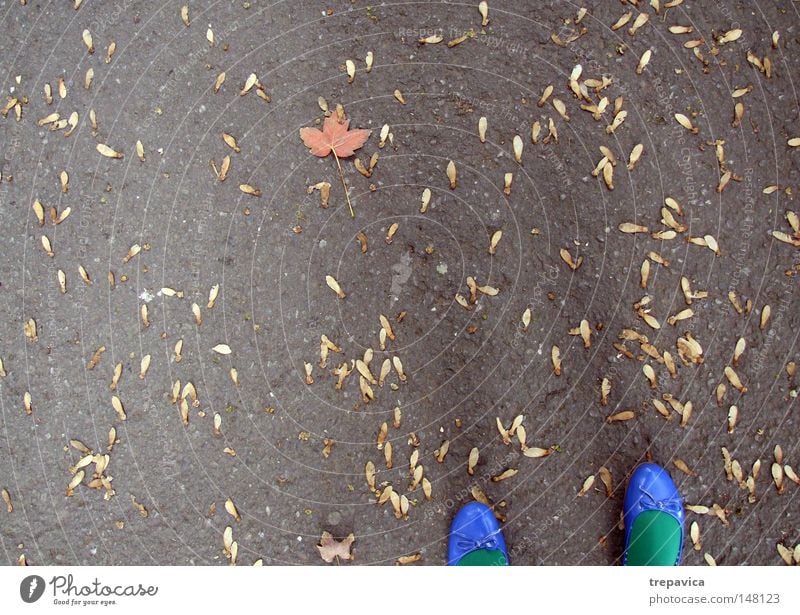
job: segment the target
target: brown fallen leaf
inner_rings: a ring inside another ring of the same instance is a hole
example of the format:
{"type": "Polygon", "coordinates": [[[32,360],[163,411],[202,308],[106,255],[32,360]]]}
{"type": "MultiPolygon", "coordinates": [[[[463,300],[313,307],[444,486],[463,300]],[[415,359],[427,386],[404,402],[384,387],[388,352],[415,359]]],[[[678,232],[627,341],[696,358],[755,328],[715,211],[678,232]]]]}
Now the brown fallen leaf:
{"type": "Polygon", "coordinates": [[[355,538],[353,533],[349,534],[343,541],[336,541],[331,533],[324,531],[321,537],[319,546],[317,545],[320,555],[324,561],[331,563],[334,559],[338,560],[353,560],[354,558],[350,551],[355,538]]]}

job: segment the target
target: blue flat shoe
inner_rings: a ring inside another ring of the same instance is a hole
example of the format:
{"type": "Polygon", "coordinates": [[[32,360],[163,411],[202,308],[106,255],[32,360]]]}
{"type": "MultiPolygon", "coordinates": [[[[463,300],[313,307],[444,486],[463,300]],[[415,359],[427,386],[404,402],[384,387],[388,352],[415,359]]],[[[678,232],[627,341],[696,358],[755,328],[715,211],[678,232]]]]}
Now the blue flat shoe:
{"type": "Polygon", "coordinates": [[[457,513],[452,522],[448,542],[448,566],[454,566],[458,565],[465,566],[508,565],[508,554],[502,531],[494,514],[488,506],[478,502],[470,502],[463,506],[457,513]]]}
{"type": "Polygon", "coordinates": [[[625,549],[623,557],[623,565],[674,566],[680,564],[684,538],[684,515],[683,500],[669,474],[665,469],[654,463],[644,463],[637,467],[630,478],[625,495],[623,508],[625,532],[625,549]]]}

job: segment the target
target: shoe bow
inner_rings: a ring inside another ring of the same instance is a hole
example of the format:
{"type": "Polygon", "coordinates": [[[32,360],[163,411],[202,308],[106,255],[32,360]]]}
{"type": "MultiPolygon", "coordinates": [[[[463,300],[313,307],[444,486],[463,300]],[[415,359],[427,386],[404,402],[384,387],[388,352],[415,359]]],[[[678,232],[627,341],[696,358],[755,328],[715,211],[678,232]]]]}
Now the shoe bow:
{"type": "Polygon", "coordinates": [[[658,500],[644,488],[640,488],[643,495],[645,495],[642,508],[649,510],[659,510],[670,513],[674,515],[680,515],[683,510],[683,503],[681,499],[675,497],[664,500],[658,500]]]}
{"type": "Polygon", "coordinates": [[[496,538],[496,533],[480,538],[473,538],[460,533],[455,533],[456,540],[455,543],[458,549],[465,553],[475,551],[480,549],[499,550],[500,546],[496,538]]]}

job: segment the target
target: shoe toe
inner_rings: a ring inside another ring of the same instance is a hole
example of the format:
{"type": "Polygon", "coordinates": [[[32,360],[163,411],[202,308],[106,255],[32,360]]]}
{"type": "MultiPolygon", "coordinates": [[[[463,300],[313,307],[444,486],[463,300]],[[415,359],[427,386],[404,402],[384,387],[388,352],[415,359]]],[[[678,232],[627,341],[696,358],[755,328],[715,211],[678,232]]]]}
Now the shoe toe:
{"type": "Polygon", "coordinates": [[[683,543],[683,533],[684,517],[683,500],[668,471],[655,463],[644,463],[637,467],[631,476],[626,490],[623,508],[625,531],[625,548],[626,554],[630,538],[630,532],[634,522],[639,514],[648,510],[660,510],[669,514],[681,524],[681,547],[683,543]]]}
{"type": "Polygon", "coordinates": [[[462,507],[455,516],[451,525],[448,547],[448,565],[454,565],[467,553],[475,549],[473,543],[484,541],[489,537],[493,537],[494,547],[502,550],[507,559],[506,546],[502,535],[500,526],[492,510],[487,506],[478,502],[470,502],[462,507]]]}

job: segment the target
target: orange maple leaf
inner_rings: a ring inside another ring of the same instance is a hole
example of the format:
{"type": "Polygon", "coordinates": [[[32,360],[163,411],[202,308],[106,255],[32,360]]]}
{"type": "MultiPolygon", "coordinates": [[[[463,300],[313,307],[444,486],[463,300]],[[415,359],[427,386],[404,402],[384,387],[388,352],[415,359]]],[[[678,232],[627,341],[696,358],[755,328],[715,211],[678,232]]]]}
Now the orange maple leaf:
{"type": "Polygon", "coordinates": [[[306,146],[310,149],[312,154],[319,157],[325,157],[333,151],[338,158],[346,158],[352,156],[356,149],[362,148],[372,131],[365,129],[357,129],[349,130],[349,118],[339,121],[333,114],[325,118],[322,130],[306,127],[300,129],[300,136],[306,146]]]}
{"type": "Polygon", "coordinates": [[[355,150],[361,148],[371,134],[371,130],[365,129],[349,129],[349,119],[335,117],[331,115],[325,118],[322,131],[316,128],[305,127],[300,129],[300,136],[303,142],[310,150],[312,154],[318,157],[326,157],[332,152],[335,158],[351,215],[354,218],[353,208],[349,197],[349,193],[341,166],[340,158],[346,158],[354,155],[355,150]]]}

